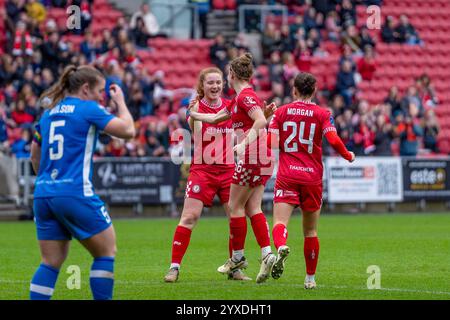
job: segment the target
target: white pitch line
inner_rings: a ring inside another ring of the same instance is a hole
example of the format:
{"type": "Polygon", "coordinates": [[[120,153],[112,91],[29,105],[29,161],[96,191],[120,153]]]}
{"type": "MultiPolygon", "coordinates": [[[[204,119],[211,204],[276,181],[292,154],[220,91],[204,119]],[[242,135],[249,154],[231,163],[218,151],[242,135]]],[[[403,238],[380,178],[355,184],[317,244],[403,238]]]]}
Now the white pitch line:
{"type": "MultiPolygon", "coordinates": [[[[440,291],[418,290],[413,289],[391,288],[383,288],[370,290],[366,288],[358,287],[340,286],[318,285],[318,288],[331,289],[357,290],[366,291],[389,291],[411,293],[419,293],[437,295],[449,295],[450,297],[450,292],[440,291]]],[[[161,281],[139,281],[121,280],[117,280],[114,282],[118,284],[135,285],[150,285],[159,286],[164,283],[161,281]]],[[[0,279],[0,283],[29,283],[29,281],[20,280],[16,280],[0,279]]],[[[303,284],[297,284],[279,283],[280,286],[296,287],[303,288],[303,284]]],[[[182,284],[198,284],[202,281],[192,281],[188,282],[183,280],[182,284]]]]}

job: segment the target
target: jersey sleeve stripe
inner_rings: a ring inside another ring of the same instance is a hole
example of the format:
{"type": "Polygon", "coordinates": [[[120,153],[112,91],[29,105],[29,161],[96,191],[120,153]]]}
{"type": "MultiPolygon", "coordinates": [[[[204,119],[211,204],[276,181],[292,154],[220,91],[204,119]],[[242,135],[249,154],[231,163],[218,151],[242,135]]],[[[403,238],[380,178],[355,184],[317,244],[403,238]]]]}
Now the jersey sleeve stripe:
{"type": "Polygon", "coordinates": [[[269,128],[268,131],[275,134],[279,134],[279,129],[271,128],[269,128]]]}
{"type": "Polygon", "coordinates": [[[260,109],[262,109],[258,106],[254,106],[248,110],[248,115],[250,116],[255,110],[260,109]]]}

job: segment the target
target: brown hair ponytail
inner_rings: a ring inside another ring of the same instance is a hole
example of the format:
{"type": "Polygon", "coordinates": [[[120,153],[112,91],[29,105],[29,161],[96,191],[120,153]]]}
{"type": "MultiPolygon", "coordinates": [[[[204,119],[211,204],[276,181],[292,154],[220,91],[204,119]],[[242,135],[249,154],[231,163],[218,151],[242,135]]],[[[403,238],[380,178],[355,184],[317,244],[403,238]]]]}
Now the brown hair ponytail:
{"type": "Polygon", "coordinates": [[[92,88],[96,85],[103,76],[102,73],[93,67],[89,66],[85,66],[77,67],[73,65],[68,65],[64,70],[58,81],[52,86],[42,94],[41,99],[46,99],[50,100],[50,103],[44,107],[52,108],[68,93],[74,93],[78,91],[84,83],[88,83],[89,87],[92,88]]]}
{"type": "Polygon", "coordinates": [[[253,74],[254,69],[253,66],[253,57],[250,52],[249,54],[248,52],[232,60],[230,64],[230,68],[231,70],[239,80],[249,81],[251,78],[253,74]]]}

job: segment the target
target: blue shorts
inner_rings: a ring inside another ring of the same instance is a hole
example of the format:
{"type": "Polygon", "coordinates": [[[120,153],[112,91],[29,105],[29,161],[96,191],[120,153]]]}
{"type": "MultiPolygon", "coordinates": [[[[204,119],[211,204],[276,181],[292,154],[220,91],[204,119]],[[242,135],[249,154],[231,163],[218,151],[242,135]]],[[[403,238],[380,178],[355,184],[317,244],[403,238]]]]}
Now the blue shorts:
{"type": "Polygon", "coordinates": [[[97,196],[83,198],[81,197],[61,197],[39,198],[34,198],[34,210],[37,233],[38,240],[71,240],[72,236],[79,240],[83,240],[91,237],[107,229],[112,223],[104,204],[97,196]]]}

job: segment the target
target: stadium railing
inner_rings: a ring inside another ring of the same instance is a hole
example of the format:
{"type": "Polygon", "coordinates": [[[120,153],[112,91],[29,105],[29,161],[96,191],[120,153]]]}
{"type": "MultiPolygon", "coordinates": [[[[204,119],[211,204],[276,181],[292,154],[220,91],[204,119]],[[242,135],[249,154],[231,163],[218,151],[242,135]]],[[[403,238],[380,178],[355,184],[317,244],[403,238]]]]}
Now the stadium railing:
{"type": "Polygon", "coordinates": [[[277,12],[281,12],[283,25],[287,25],[288,21],[288,7],[283,5],[253,5],[240,5],[238,11],[239,9],[239,32],[246,32],[246,22],[248,22],[245,15],[246,11],[260,12],[260,22],[259,26],[262,33],[264,33],[265,28],[266,24],[266,18],[270,13],[277,12]]]}

